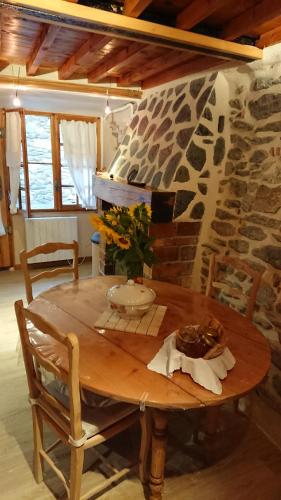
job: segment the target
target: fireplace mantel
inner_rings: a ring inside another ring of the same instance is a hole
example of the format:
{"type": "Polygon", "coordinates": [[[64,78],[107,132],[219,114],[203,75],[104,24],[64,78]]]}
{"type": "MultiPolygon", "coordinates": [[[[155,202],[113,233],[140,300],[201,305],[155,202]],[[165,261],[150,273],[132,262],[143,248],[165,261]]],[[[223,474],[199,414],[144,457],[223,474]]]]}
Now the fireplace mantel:
{"type": "Polygon", "coordinates": [[[95,175],[94,188],[94,195],[101,200],[116,206],[130,206],[130,205],[143,202],[150,205],[152,210],[152,221],[156,223],[167,222],[172,221],[175,198],[175,192],[155,190],[147,187],[138,187],[127,183],[114,180],[109,178],[108,174],[95,175]]]}

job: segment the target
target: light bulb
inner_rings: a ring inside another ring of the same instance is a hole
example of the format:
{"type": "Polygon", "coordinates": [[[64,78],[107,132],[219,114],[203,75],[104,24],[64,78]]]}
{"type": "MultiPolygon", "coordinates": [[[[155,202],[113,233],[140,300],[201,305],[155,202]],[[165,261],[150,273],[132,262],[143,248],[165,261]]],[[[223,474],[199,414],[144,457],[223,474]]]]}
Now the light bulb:
{"type": "Polygon", "coordinates": [[[19,107],[21,104],[21,102],[18,96],[16,95],[13,100],[13,104],[15,107],[19,107]]]}
{"type": "Polygon", "coordinates": [[[108,100],[104,111],[105,115],[109,115],[111,113],[111,109],[108,103],[108,100]]]}

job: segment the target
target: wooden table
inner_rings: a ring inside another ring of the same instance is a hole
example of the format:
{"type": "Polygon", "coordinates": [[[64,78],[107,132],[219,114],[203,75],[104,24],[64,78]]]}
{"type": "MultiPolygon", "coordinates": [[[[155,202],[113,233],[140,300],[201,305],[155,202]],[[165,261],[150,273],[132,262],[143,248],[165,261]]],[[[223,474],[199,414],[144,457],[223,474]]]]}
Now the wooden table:
{"type": "Polygon", "coordinates": [[[34,311],[39,313],[64,333],[75,332],[79,338],[80,348],[80,379],[82,386],[101,395],[139,405],[145,395],[145,405],[151,408],[153,423],[152,448],[152,459],[150,479],[151,499],[160,499],[164,478],[164,471],[167,419],[168,410],[216,406],[246,394],[261,382],[268,370],[270,363],[270,352],[268,344],[264,337],[248,320],[216,301],[191,290],[167,283],[147,280],[143,282],[155,290],[157,296],[156,303],[167,306],[167,311],[157,337],[153,337],[109,330],[97,331],[94,327],[94,323],[107,304],[106,295],[108,288],[114,284],[125,282],[125,277],[108,276],[81,280],[60,285],[41,294],[28,306],[34,311]],[[171,379],[146,369],[147,365],[159,349],[165,337],[184,324],[197,324],[206,314],[212,314],[222,323],[228,337],[228,345],[236,359],[236,364],[223,383],[223,391],[221,395],[216,395],[193,382],[190,376],[176,371],[171,379]]]}

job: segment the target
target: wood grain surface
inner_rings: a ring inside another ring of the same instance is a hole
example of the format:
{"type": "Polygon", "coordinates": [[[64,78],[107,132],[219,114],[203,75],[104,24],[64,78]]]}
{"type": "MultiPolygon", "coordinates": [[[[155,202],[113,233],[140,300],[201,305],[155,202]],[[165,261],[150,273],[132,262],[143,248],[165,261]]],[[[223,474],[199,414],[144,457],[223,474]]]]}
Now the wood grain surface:
{"type": "Polygon", "coordinates": [[[76,282],[60,285],[45,292],[36,298],[29,307],[40,314],[64,333],[74,332],[78,335],[80,346],[80,381],[83,386],[97,393],[120,400],[138,404],[146,393],[146,405],[161,409],[172,408],[191,408],[203,406],[217,405],[247,393],[261,382],[269,369],[270,361],[269,347],[263,335],[244,317],[217,302],[194,291],[163,282],[145,280],[145,284],[154,289],[157,295],[156,303],[168,306],[157,337],[139,336],[133,334],[108,330],[97,330],[94,325],[100,313],[107,306],[106,293],[110,286],[126,281],[124,277],[108,276],[89,279],[82,279],[76,282]],[[223,324],[228,340],[229,347],[236,359],[236,364],[223,383],[223,391],[221,395],[216,395],[193,382],[189,375],[177,371],[170,379],[149,370],[146,366],[162,345],[164,338],[181,326],[188,324],[196,324],[207,314],[212,314],[223,324]]]}

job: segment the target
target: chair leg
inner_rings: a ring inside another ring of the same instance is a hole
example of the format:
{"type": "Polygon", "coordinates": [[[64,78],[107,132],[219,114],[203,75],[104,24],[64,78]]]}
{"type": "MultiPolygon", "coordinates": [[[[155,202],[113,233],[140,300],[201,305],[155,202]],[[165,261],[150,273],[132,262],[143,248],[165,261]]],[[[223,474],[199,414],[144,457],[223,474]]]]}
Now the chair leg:
{"type": "Polygon", "coordinates": [[[33,406],[32,409],[33,424],[34,446],[34,455],[33,459],[34,465],[34,474],[36,482],[39,483],[43,481],[43,460],[40,454],[40,451],[43,450],[43,424],[41,415],[36,406],[33,406]]]}
{"type": "Polygon", "coordinates": [[[69,500],[80,500],[82,475],[84,459],[84,448],[82,447],[79,448],[71,447],[70,478],[70,493],[69,500]]]}
{"type": "Polygon", "coordinates": [[[141,437],[141,442],[139,458],[139,473],[140,479],[143,484],[147,483],[149,479],[149,474],[148,463],[149,453],[151,449],[151,438],[152,434],[151,415],[150,409],[145,409],[145,411],[140,413],[141,437]]]}

